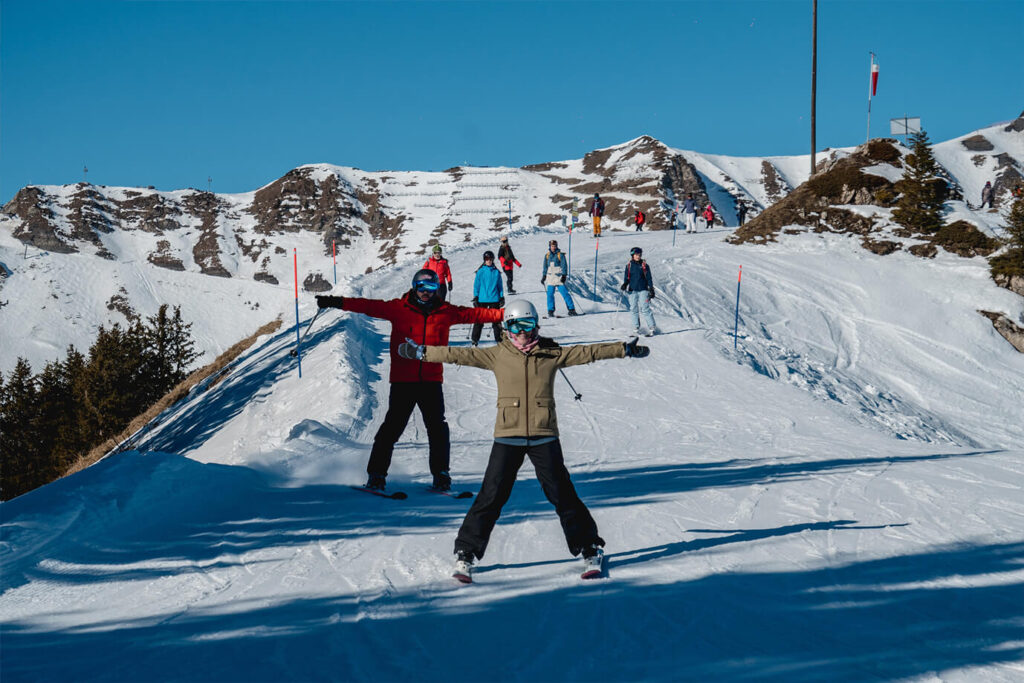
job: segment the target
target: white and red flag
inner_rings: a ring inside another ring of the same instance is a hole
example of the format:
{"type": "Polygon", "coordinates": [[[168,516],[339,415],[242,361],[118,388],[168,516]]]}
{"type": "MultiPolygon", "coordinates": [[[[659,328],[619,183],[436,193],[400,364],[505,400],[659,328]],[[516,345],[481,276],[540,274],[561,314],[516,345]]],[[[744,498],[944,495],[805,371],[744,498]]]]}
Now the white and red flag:
{"type": "Polygon", "coordinates": [[[871,95],[876,96],[878,78],[879,74],[879,65],[875,60],[873,55],[872,57],[870,77],[871,75],[871,95]]]}

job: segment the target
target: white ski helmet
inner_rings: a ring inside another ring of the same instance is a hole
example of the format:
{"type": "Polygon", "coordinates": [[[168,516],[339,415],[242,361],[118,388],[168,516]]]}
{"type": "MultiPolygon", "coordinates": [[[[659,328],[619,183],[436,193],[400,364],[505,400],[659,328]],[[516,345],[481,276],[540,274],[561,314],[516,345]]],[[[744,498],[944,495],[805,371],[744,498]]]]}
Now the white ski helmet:
{"type": "Polygon", "coordinates": [[[503,325],[507,328],[511,321],[529,318],[538,321],[538,314],[536,309],[533,304],[526,300],[516,300],[505,306],[504,310],[503,325]]]}

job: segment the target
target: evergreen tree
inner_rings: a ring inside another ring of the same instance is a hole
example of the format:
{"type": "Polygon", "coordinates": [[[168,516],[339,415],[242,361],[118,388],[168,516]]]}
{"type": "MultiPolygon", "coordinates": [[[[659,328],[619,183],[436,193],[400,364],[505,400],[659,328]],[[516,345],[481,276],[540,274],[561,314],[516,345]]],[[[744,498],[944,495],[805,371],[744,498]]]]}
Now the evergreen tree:
{"type": "Polygon", "coordinates": [[[19,358],[0,396],[0,499],[7,500],[31,490],[45,481],[40,474],[39,450],[35,430],[38,408],[36,381],[32,374],[30,365],[26,359],[19,358]]]}
{"type": "Polygon", "coordinates": [[[123,331],[117,323],[108,330],[101,326],[96,340],[90,348],[88,361],[82,374],[82,392],[83,426],[85,433],[94,445],[116,435],[131,419],[142,411],[146,405],[144,399],[149,390],[141,375],[144,362],[145,340],[141,324],[135,323],[123,331]]]}
{"type": "Polygon", "coordinates": [[[1021,251],[1024,255],[1024,198],[1018,198],[1013,204],[1008,216],[1007,235],[1011,248],[1021,251]]]}
{"type": "Polygon", "coordinates": [[[935,232],[943,225],[941,211],[947,190],[947,182],[938,176],[939,167],[931,150],[926,132],[922,130],[911,136],[912,152],[906,156],[904,163],[904,175],[895,185],[896,190],[901,193],[892,216],[896,222],[918,233],[931,234],[935,232]]]}

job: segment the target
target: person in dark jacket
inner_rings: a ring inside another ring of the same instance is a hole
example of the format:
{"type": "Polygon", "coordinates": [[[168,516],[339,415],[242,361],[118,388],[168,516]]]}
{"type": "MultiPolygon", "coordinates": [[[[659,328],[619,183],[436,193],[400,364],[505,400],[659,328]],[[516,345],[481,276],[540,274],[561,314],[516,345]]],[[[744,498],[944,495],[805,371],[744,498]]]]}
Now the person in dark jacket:
{"type": "MultiPolygon", "coordinates": [[[[472,301],[474,308],[502,309],[505,303],[501,275],[494,263],[494,255],[490,250],[483,253],[483,263],[476,271],[472,301]]],[[[478,322],[473,325],[471,334],[472,346],[478,346],[484,323],[478,322]]],[[[491,324],[495,343],[500,342],[502,337],[501,323],[495,322],[491,324]]]]}
{"type": "Polygon", "coordinates": [[[600,236],[601,232],[601,222],[605,209],[605,203],[596,192],[590,206],[589,213],[593,219],[593,236],[596,238],[600,236]]]}
{"type": "Polygon", "coordinates": [[[553,317],[555,313],[555,302],[554,295],[557,290],[561,295],[566,304],[569,316],[576,316],[575,304],[565,285],[568,273],[566,255],[560,251],[556,240],[550,240],[549,245],[549,252],[545,254],[543,261],[542,277],[541,282],[546,288],[548,317],[553,317]]]}
{"type": "Polygon", "coordinates": [[[620,288],[627,293],[633,325],[633,334],[640,334],[640,315],[642,314],[648,329],[646,336],[652,336],[658,333],[650,304],[655,295],[653,280],[648,264],[642,258],[642,248],[634,247],[630,251],[631,257],[625,268],[624,280],[620,288]]]}
{"type": "Polygon", "coordinates": [[[739,226],[743,226],[745,222],[746,215],[748,210],[746,204],[741,201],[738,203],[737,212],[739,226]]]}
{"type": "Polygon", "coordinates": [[[989,208],[992,208],[992,202],[993,194],[991,182],[987,181],[981,192],[981,207],[979,208],[984,208],[987,202],[989,208]]]}
{"type": "Polygon", "coordinates": [[[482,348],[459,348],[443,346],[403,344],[399,352],[406,357],[479,368],[492,371],[496,377],[498,401],[493,444],[481,488],[463,522],[455,542],[457,560],[453,577],[465,583],[471,583],[474,560],[483,558],[493,529],[511,494],[518,472],[526,457],[530,458],[547,499],[555,506],[569,551],[574,556],[583,553],[585,571],[600,574],[604,542],[598,532],[597,524],[575,490],[566,467],[559,438],[554,391],[555,377],[561,368],[617,358],[641,358],[649,355],[649,348],[637,345],[637,341],[584,344],[565,347],[539,335],[539,322],[536,309],[529,301],[511,301],[505,313],[506,338],[497,346],[482,348]]]}
{"type": "Polygon", "coordinates": [[[441,300],[438,295],[440,284],[437,272],[424,268],[414,275],[411,289],[401,298],[388,301],[326,295],[315,296],[319,308],[337,308],[391,321],[390,354],[391,361],[389,398],[387,413],[375,437],[367,467],[368,479],[366,488],[384,490],[395,444],[405,429],[414,407],[419,406],[428,433],[429,449],[429,463],[434,489],[449,490],[451,479],[449,473],[450,449],[449,429],[444,415],[443,370],[441,364],[405,359],[398,354],[398,347],[408,339],[421,343],[447,345],[451,325],[484,322],[501,322],[503,313],[501,309],[470,308],[452,305],[441,300]]]}
{"type": "Polygon", "coordinates": [[[634,219],[636,226],[636,231],[642,231],[646,220],[646,216],[642,211],[638,209],[635,213],[634,219]]]}
{"type": "Polygon", "coordinates": [[[501,244],[497,254],[499,262],[506,278],[508,294],[516,294],[513,285],[513,267],[522,267],[520,262],[516,258],[508,242],[508,238],[503,236],[501,239],[501,244]]]}
{"type": "Polygon", "coordinates": [[[687,233],[696,233],[697,203],[694,198],[692,193],[688,193],[686,198],[683,203],[682,210],[685,225],[687,233]]]}

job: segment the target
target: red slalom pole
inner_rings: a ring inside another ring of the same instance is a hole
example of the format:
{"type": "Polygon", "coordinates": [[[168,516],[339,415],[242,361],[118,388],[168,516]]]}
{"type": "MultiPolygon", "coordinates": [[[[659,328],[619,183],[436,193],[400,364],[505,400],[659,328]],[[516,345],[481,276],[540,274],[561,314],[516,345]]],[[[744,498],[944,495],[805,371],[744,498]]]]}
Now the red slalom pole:
{"type": "Polygon", "coordinates": [[[298,289],[297,254],[297,249],[293,248],[295,287],[295,304],[296,326],[296,355],[298,359],[298,368],[299,378],[301,378],[301,353],[300,344],[301,340],[299,328],[300,327],[299,314],[298,289]]]}
{"type": "Polygon", "coordinates": [[[738,313],[739,307],[740,287],[742,272],[742,265],[739,268],[739,273],[737,283],[737,288],[736,307],[734,329],[734,349],[737,349],[738,329],[738,313]]]}

